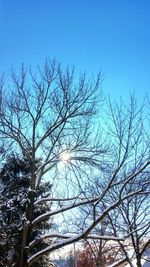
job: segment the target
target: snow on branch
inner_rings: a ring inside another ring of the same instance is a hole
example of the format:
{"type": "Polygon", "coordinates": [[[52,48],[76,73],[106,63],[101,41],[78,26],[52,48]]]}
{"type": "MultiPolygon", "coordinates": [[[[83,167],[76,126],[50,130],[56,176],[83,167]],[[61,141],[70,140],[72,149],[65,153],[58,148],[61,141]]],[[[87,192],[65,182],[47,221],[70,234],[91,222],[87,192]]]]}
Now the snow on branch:
{"type": "MultiPolygon", "coordinates": [[[[33,225],[39,222],[48,217],[56,215],[75,208],[77,207],[91,203],[93,203],[99,199],[99,197],[95,197],[97,198],[89,199],[88,199],[84,201],[79,202],[75,204],[74,203],[70,205],[65,206],[61,208],[57,209],[53,211],[47,212],[39,216],[34,220],[32,221],[32,225],[33,225]]],[[[120,204],[121,202],[130,197],[143,191],[142,190],[142,189],[135,191],[128,194],[121,198],[120,198],[116,201],[110,206],[106,209],[105,209],[103,213],[99,218],[99,219],[94,222],[93,221],[92,227],[91,225],[88,231],[90,232],[92,228],[93,230],[93,225],[95,225],[96,226],[98,222],[100,222],[109,212],[110,211],[120,204]]]]}
{"type": "MultiPolygon", "coordinates": [[[[107,214],[121,203],[121,202],[130,197],[142,191],[140,190],[136,190],[138,191],[131,192],[125,196],[120,199],[120,198],[116,201],[111,204],[113,205],[111,205],[105,209],[103,213],[99,216],[97,220],[92,223],[84,232],[80,234],[75,236],[71,236],[67,238],[67,240],[60,241],[59,243],[51,245],[44,249],[36,253],[29,258],[28,261],[29,266],[36,260],[37,260],[44,254],[52,252],[67,245],[74,243],[82,239],[86,239],[90,236],[92,239],[92,235],[90,235],[91,231],[95,228],[98,223],[103,220],[103,219],[107,214]]],[[[34,224],[38,222],[44,218],[51,215],[57,214],[64,211],[68,210],[81,205],[91,203],[95,201],[97,201],[98,198],[94,199],[80,202],[79,203],[67,206],[68,207],[64,207],[53,212],[47,213],[40,216],[32,222],[34,224]]],[[[116,240],[119,241],[119,240],[120,239],[116,240]]],[[[122,239],[121,237],[121,239],[120,242],[122,239]]]]}
{"type": "Polygon", "coordinates": [[[67,240],[64,240],[60,242],[57,244],[56,244],[49,246],[42,250],[32,255],[28,260],[28,263],[30,267],[32,263],[38,260],[41,256],[50,252],[52,252],[67,245],[74,243],[78,241],[82,238],[82,235],[76,235],[78,236],[68,238],[67,240]]]}
{"type": "MultiPolygon", "coordinates": [[[[36,244],[42,240],[49,238],[59,238],[66,239],[74,237],[77,237],[77,235],[64,234],[57,232],[53,232],[55,233],[52,233],[41,236],[37,239],[36,239],[29,244],[29,247],[33,247],[36,244]]],[[[124,238],[115,237],[115,236],[93,235],[88,235],[86,239],[104,240],[106,241],[110,240],[115,241],[124,241],[124,238]]]]}
{"type": "Polygon", "coordinates": [[[54,202],[63,202],[70,201],[78,199],[83,200],[88,200],[85,198],[81,198],[78,196],[74,196],[76,197],[68,198],[49,198],[51,197],[47,198],[42,198],[36,201],[35,202],[34,204],[35,206],[41,204],[41,203],[49,201],[54,202]]]}
{"type": "Polygon", "coordinates": [[[91,199],[87,199],[83,201],[77,202],[79,203],[74,203],[70,205],[65,206],[56,210],[45,213],[39,216],[34,220],[33,221],[32,223],[33,225],[46,218],[47,217],[53,216],[57,214],[62,213],[71,209],[75,208],[79,206],[84,205],[95,202],[99,197],[98,197],[91,199]]]}
{"type": "MultiPolygon", "coordinates": [[[[45,236],[45,238],[56,237],[60,237],[64,239],[68,238],[67,239],[67,240],[60,241],[59,243],[51,245],[44,249],[36,253],[29,258],[28,261],[29,267],[36,259],[36,261],[44,254],[49,253],[47,252],[52,252],[57,249],[61,248],[65,246],[73,243],[78,241],[83,238],[84,238],[84,234],[76,235],[68,235],[56,233],[45,236]]],[[[91,239],[102,239],[107,240],[122,241],[125,239],[111,236],[104,236],[94,235],[90,235],[86,238],[91,239]]],[[[32,245],[31,243],[30,245],[32,245]]]]}
{"type": "Polygon", "coordinates": [[[121,266],[121,264],[125,263],[127,261],[125,257],[124,259],[122,259],[112,265],[112,264],[107,267],[117,267],[121,266]]]}

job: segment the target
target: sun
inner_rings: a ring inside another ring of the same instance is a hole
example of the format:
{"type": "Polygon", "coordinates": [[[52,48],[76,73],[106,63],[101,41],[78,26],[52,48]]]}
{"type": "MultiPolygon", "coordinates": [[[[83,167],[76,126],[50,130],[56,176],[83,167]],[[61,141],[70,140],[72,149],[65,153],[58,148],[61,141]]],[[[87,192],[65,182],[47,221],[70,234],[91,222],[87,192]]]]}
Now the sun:
{"type": "Polygon", "coordinates": [[[68,162],[70,159],[70,153],[68,152],[63,152],[61,155],[61,160],[64,162],[68,162]]]}

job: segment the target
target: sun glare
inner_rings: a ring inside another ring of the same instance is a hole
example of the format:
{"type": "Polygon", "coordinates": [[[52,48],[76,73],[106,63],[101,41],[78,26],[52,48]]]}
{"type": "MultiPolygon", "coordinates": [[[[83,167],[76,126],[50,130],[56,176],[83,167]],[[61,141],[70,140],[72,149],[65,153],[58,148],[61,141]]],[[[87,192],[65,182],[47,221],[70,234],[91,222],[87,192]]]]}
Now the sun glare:
{"type": "Polygon", "coordinates": [[[64,162],[65,162],[69,161],[70,157],[70,153],[66,152],[63,152],[61,156],[61,160],[64,162]]]}

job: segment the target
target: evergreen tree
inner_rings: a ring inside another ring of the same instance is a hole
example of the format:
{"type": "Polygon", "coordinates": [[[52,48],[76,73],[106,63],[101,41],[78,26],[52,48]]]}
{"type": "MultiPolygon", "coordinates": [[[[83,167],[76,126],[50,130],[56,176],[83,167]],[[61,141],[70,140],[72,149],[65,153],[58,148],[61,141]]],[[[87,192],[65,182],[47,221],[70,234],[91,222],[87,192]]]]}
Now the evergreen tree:
{"type": "MultiPolygon", "coordinates": [[[[17,156],[11,155],[7,160],[0,172],[1,195],[0,198],[0,263],[0,267],[5,266],[18,266],[19,258],[20,257],[22,240],[23,236],[22,227],[26,220],[25,213],[28,207],[28,197],[30,190],[30,164],[26,159],[21,159],[17,156]]],[[[41,233],[46,232],[51,225],[48,220],[38,224],[32,231],[30,237],[30,242],[39,237],[41,233]]],[[[48,182],[42,184],[37,192],[36,191],[35,199],[49,195],[51,190],[51,184],[48,182]]],[[[50,205],[43,204],[35,208],[33,216],[36,217],[50,209],[50,205]]],[[[39,241],[35,247],[29,251],[29,254],[36,252],[40,249],[45,247],[48,241],[39,241]]],[[[39,261],[34,263],[32,267],[48,266],[48,257],[44,257],[39,261]]]]}

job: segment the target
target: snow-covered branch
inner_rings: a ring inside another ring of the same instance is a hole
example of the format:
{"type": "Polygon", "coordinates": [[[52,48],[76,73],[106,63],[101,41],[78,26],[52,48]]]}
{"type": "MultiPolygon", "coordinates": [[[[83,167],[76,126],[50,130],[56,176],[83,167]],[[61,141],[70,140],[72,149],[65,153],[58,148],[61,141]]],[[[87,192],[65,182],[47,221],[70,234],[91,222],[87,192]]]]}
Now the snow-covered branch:
{"type": "MultiPolygon", "coordinates": [[[[56,238],[66,239],[74,237],[78,237],[77,236],[76,234],[70,235],[72,234],[64,234],[56,232],[53,233],[47,234],[46,234],[42,236],[41,236],[37,239],[33,240],[29,245],[29,247],[32,247],[40,241],[42,240],[56,238]]],[[[102,240],[109,241],[107,240],[116,241],[124,241],[124,238],[112,236],[91,234],[92,235],[87,236],[86,240],[87,239],[98,240],[102,240]]],[[[58,241],[57,242],[58,244],[58,241]]]]}
{"type": "Polygon", "coordinates": [[[70,205],[65,206],[56,210],[45,213],[39,216],[34,220],[32,222],[33,225],[46,218],[52,216],[59,214],[64,212],[75,208],[80,206],[87,205],[87,204],[95,202],[99,197],[98,197],[91,199],[87,199],[83,201],[77,202],[79,203],[74,203],[70,205]]]}
{"type": "Polygon", "coordinates": [[[124,259],[122,259],[114,263],[115,264],[108,265],[108,267],[119,267],[120,266],[127,261],[125,257],[124,259]]]}
{"type": "MultiPolygon", "coordinates": [[[[52,245],[47,247],[47,248],[40,251],[41,252],[36,253],[28,259],[28,261],[29,267],[35,260],[37,261],[42,255],[46,253],[55,251],[55,250],[78,241],[84,238],[84,234],[76,235],[74,236],[73,234],[72,236],[66,235],[57,234],[51,235],[51,234],[46,238],[56,237],[60,237],[64,239],[68,238],[66,239],[68,240],[64,240],[52,245]]],[[[123,238],[119,238],[111,236],[102,236],[94,235],[90,235],[86,238],[91,239],[102,239],[107,240],[120,241],[118,240],[122,241],[124,240],[123,238]]]]}
{"type": "Polygon", "coordinates": [[[79,199],[82,200],[86,200],[86,198],[83,198],[79,197],[79,195],[76,196],[71,198],[53,198],[51,197],[47,198],[43,198],[37,200],[37,202],[36,200],[34,204],[35,206],[43,203],[44,202],[63,202],[75,200],[79,199]]]}

